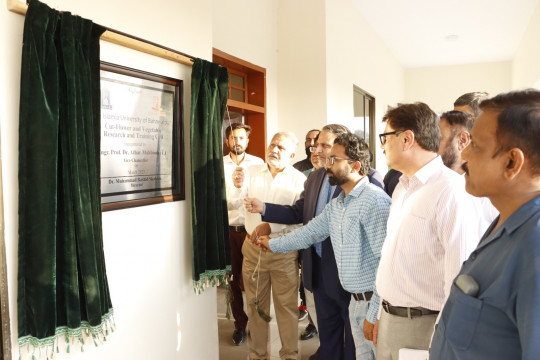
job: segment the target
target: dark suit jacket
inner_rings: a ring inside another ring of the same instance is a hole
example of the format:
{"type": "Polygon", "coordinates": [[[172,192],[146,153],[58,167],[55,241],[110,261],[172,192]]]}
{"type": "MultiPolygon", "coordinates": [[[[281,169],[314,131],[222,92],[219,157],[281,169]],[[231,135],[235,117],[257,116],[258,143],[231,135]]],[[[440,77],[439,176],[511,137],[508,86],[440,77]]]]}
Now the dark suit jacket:
{"type": "MultiPolygon", "coordinates": [[[[306,224],[315,217],[315,212],[319,193],[325,174],[324,167],[311,173],[305,183],[304,191],[294,205],[289,206],[266,203],[265,215],[262,217],[262,221],[285,224],[294,224],[301,223],[306,224]]],[[[322,243],[322,251],[321,266],[318,270],[323,279],[326,294],[338,300],[345,300],[350,299],[350,294],[342,288],[339,280],[337,266],[330,238],[326,238],[322,243]]],[[[313,246],[311,246],[302,252],[304,283],[304,287],[313,292],[313,257],[317,255],[313,246]]],[[[333,198],[337,197],[343,190],[338,186],[333,194],[333,198]]]]}
{"type": "Polygon", "coordinates": [[[369,182],[379,187],[383,190],[385,190],[385,184],[382,176],[376,169],[372,168],[370,168],[370,171],[368,175],[369,182]]]}
{"type": "Polygon", "coordinates": [[[311,161],[309,157],[305,159],[295,163],[293,166],[293,167],[302,172],[303,172],[312,168],[313,168],[313,163],[312,165],[311,161]]]}

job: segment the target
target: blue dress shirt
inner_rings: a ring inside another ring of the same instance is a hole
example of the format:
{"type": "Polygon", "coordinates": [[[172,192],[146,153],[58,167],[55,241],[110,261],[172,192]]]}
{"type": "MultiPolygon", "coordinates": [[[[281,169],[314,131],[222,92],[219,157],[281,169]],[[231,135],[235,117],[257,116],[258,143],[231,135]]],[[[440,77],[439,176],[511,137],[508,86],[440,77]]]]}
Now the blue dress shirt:
{"type": "Polygon", "coordinates": [[[540,358],[540,196],[524,204],[494,231],[490,234],[499,218],[494,221],[482,238],[478,246],[463,266],[460,273],[472,276],[479,286],[479,291],[476,296],[469,296],[459,289],[454,282],[434,335],[430,352],[430,358],[443,360],[450,359],[492,360],[523,359],[531,360],[540,358]]]}
{"type": "Polygon", "coordinates": [[[375,278],[380,258],[380,253],[386,234],[386,226],[391,201],[387,194],[379,188],[369,183],[366,176],[355,187],[346,198],[343,192],[326,206],[321,214],[301,228],[270,241],[270,249],[275,252],[286,252],[306,248],[312,245],[323,241],[330,236],[336,260],[340,282],[345,290],[352,293],[374,292],[366,318],[371,324],[376,322],[380,299],[375,290],[375,278]]]}

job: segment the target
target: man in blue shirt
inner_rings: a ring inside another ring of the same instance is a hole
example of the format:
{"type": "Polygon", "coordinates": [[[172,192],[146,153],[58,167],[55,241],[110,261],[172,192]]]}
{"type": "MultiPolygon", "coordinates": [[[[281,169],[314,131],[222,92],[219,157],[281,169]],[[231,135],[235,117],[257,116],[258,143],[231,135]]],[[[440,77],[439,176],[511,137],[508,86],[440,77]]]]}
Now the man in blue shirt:
{"type": "Polygon", "coordinates": [[[500,214],[488,229],[454,281],[431,344],[430,359],[490,359],[538,359],[540,355],[540,143],[540,91],[531,89],[502,94],[482,102],[480,106],[483,112],[476,121],[471,133],[472,142],[462,153],[464,164],[467,191],[475,196],[489,198],[500,214]]]}
{"type": "Polygon", "coordinates": [[[375,277],[380,257],[380,252],[386,233],[386,226],[390,205],[390,198],[379,188],[369,183],[367,176],[369,169],[369,153],[366,143],[354,134],[344,134],[335,139],[329,158],[325,162],[330,185],[339,185],[344,191],[326,206],[323,211],[308,224],[301,228],[276,239],[270,240],[267,235],[259,237],[258,244],[264,248],[277,252],[287,252],[308,247],[323,241],[330,235],[338,270],[339,279],[344,289],[351,293],[350,313],[355,320],[351,325],[358,359],[374,359],[374,347],[372,341],[372,330],[377,318],[378,307],[380,300],[375,290],[375,277]]]}

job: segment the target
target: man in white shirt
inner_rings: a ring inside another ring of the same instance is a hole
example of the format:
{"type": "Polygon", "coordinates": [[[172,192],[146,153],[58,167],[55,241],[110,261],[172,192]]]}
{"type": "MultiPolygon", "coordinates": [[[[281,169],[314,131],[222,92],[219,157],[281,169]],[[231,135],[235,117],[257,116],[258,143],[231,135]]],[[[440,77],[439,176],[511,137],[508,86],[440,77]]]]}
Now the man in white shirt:
{"type": "Polygon", "coordinates": [[[244,208],[242,202],[241,194],[234,185],[234,177],[240,177],[246,167],[251,165],[264,164],[264,160],[246,153],[246,149],[248,145],[251,126],[240,123],[234,123],[226,128],[226,137],[225,142],[230,150],[229,154],[223,157],[227,201],[229,224],[229,238],[231,254],[231,264],[232,280],[230,283],[231,299],[230,303],[232,312],[234,319],[235,330],[232,337],[234,344],[239,345],[243,343],[245,339],[245,329],[247,325],[248,318],[244,310],[242,291],[243,287],[242,270],[242,265],[243,257],[241,249],[246,236],[244,208]]]}
{"type": "MultiPolygon", "coordinates": [[[[248,323],[251,341],[249,343],[251,359],[267,359],[268,324],[260,313],[270,314],[270,291],[272,290],[274,306],[282,347],[279,353],[280,359],[298,359],[298,289],[299,281],[297,252],[275,254],[261,250],[249,241],[250,235],[262,221],[259,213],[245,213],[245,224],[248,234],[242,248],[244,258],[242,270],[249,318],[248,323]]],[[[241,188],[243,196],[255,197],[264,201],[284,205],[292,205],[300,198],[306,177],[290,165],[298,141],[293,133],[281,132],[274,135],[266,151],[266,164],[248,167],[235,181],[235,185],[241,188]]],[[[300,225],[283,225],[270,223],[271,237],[278,237],[300,225]]]]}
{"type": "Polygon", "coordinates": [[[377,360],[398,359],[399,348],[428,350],[437,317],[448,295],[452,281],[471,248],[469,242],[477,243],[479,238],[475,217],[470,208],[463,177],[446,167],[437,153],[441,137],[438,117],[425,103],[403,104],[387,112],[383,119],[386,123],[385,133],[379,135],[388,166],[403,173],[393,194],[387,229],[387,236],[383,246],[376,281],[377,290],[382,299],[380,318],[374,329],[374,341],[377,346],[377,360]]]}

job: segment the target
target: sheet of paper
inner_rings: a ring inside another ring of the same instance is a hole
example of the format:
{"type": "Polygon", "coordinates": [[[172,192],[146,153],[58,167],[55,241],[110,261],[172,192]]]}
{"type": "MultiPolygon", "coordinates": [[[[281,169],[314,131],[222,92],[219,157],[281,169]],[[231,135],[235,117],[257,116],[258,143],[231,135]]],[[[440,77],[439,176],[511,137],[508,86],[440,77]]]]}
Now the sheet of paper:
{"type": "Polygon", "coordinates": [[[429,353],[427,350],[423,350],[411,349],[403,348],[399,350],[399,360],[427,360],[429,357],[429,353]]]}

